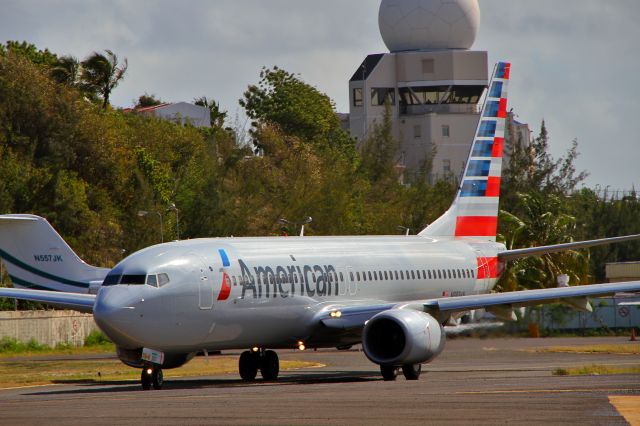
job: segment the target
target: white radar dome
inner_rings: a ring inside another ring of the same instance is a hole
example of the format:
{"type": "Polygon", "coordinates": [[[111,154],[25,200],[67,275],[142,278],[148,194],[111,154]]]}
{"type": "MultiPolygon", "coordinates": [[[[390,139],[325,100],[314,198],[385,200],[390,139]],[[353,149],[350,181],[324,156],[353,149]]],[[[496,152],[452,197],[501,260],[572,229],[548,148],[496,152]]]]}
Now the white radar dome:
{"type": "Polygon", "coordinates": [[[414,50],[449,49],[469,49],[474,43],[480,23],[480,12],[478,0],[382,0],[379,11],[379,27],[383,40],[391,52],[414,50]]]}

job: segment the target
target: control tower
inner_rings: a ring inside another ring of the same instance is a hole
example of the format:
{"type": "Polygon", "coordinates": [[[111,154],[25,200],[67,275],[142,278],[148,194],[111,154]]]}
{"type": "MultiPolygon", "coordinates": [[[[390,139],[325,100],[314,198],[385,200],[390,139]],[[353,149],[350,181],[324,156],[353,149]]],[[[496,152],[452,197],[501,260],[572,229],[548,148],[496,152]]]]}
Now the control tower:
{"type": "Polygon", "coordinates": [[[488,83],[487,51],[471,51],[480,23],[480,10],[477,0],[382,0],[379,11],[379,24],[381,35],[390,53],[368,55],[355,72],[349,83],[350,103],[349,126],[351,135],[359,141],[366,139],[375,123],[382,123],[386,102],[391,106],[394,135],[400,144],[397,156],[398,166],[403,172],[403,180],[408,183],[415,180],[427,162],[431,161],[430,180],[458,178],[464,168],[479,116],[479,101],[488,83]]]}

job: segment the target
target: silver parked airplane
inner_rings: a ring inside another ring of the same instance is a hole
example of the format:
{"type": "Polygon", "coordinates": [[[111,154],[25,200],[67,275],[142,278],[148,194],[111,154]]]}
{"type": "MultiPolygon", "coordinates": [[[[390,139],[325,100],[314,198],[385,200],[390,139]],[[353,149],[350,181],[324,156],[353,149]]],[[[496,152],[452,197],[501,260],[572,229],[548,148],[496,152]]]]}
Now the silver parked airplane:
{"type": "Polygon", "coordinates": [[[561,301],[578,309],[590,310],[587,297],[609,295],[619,292],[640,292],[640,281],[503,293],[490,293],[507,260],[636,239],[639,235],[507,251],[496,239],[498,206],[510,64],[498,63],[494,71],[460,188],[450,209],[443,216],[416,236],[213,238],[173,242],[150,247],[130,255],[110,270],[85,264],[42,217],[27,215],[0,215],[0,253],[15,288],[0,290],[0,296],[37,301],[93,314],[98,327],[116,344],[118,357],[129,366],[142,369],[141,380],[143,389],[162,388],[162,369],[180,367],[199,352],[248,348],[239,358],[239,374],[245,380],[254,380],[258,372],[267,380],[275,380],[280,370],[276,349],[315,347],[341,347],[361,343],[367,358],[379,365],[384,380],[394,380],[400,370],[409,381],[420,378],[421,366],[439,356],[446,342],[442,324],[469,310],[484,308],[503,319],[514,319],[514,308],[561,301]]]}

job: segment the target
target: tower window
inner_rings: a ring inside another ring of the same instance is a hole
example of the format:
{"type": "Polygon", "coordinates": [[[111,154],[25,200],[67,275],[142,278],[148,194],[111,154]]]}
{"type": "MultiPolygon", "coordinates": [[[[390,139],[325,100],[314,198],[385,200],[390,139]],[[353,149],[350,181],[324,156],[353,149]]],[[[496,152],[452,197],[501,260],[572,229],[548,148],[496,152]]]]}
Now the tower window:
{"type": "Polygon", "coordinates": [[[442,128],[442,136],[445,137],[449,137],[450,135],[450,126],[448,125],[443,125],[442,128]]]}
{"type": "Polygon", "coordinates": [[[444,159],[443,162],[443,172],[446,173],[450,173],[451,171],[451,161],[447,159],[444,159]]]}
{"type": "Polygon", "coordinates": [[[356,107],[362,107],[363,105],[363,89],[361,88],[354,88],[353,91],[353,106],[356,107]]]}
{"type": "Polygon", "coordinates": [[[374,106],[383,106],[388,101],[390,105],[395,105],[395,88],[372,88],[371,91],[371,104],[374,106]]]}
{"type": "Polygon", "coordinates": [[[422,136],[422,126],[420,125],[414,125],[414,138],[417,139],[421,138],[422,136]]]}

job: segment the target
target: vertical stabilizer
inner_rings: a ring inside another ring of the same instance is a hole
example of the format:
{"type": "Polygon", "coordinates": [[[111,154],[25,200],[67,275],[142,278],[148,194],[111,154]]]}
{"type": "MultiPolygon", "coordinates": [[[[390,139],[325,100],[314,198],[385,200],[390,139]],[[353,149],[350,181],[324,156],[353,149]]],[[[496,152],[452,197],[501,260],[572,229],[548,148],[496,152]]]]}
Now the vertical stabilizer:
{"type": "Polygon", "coordinates": [[[4,264],[14,287],[80,293],[88,293],[91,287],[100,285],[109,270],[88,265],[78,257],[49,223],[43,218],[38,216],[21,214],[0,215],[0,259],[4,264]]]}
{"type": "Polygon", "coordinates": [[[462,180],[455,199],[449,210],[442,216],[419,234],[420,236],[439,237],[467,237],[491,241],[495,241],[496,235],[503,151],[507,110],[507,88],[510,75],[510,63],[500,62],[495,67],[489,87],[462,180]]]}

